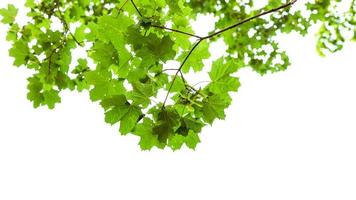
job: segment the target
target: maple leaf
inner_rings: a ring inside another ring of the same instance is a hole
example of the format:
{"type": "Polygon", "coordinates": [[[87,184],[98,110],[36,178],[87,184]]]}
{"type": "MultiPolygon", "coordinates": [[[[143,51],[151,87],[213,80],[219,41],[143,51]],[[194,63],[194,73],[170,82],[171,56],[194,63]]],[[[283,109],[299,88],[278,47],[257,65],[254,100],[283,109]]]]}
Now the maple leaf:
{"type": "Polygon", "coordinates": [[[18,12],[18,9],[13,5],[9,4],[7,9],[0,9],[0,14],[3,18],[1,22],[5,24],[10,24],[14,23],[16,17],[18,12]]]}
{"type": "Polygon", "coordinates": [[[231,91],[236,91],[240,86],[240,82],[239,84],[238,78],[230,76],[230,75],[238,70],[240,64],[236,62],[230,60],[230,62],[226,63],[224,63],[224,58],[219,59],[213,63],[211,71],[210,70],[209,75],[212,81],[209,85],[209,87],[210,91],[216,94],[220,94],[223,95],[228,92],[231,91]]]}
{"type": "Polygon", "coordinates": [[[124,135],[125,135],[129,133],[134,129],[137,124],[142,113],[141,109],[137,106],[131,105],[126,113],[122,118],[120,124],[120,133],[124,135]]]}
{"type": "Polygon", "coordinates": [[[9,55],[13,57],[15,59],[14,64],[15,66],[19,66],[24,65],[26,64],[29,58],[30,51],[28,46],[26,42],[22,40],[19,40],[15,42],[13,46],[9,51],[9,55]]]}
{"type": "Polygon", "coordinates": [[[33,75],[28,80],[28,89],[27,98],[32,102],[34,107],[45,106],[52,110],[61,100],[60,95],[63,90],[89,91],[91,101],[99,102],[105,111],[105,121],[111,125],[119,125],[119,132],[124,135],[131,133],[141,138],[139,144],[142,150],[149,150],[155,147],[162,149],[168,147],[175,151],[185,146],[195,150],[200,140],[199,135],[203,127],[225,118],[225,111],[231,103],[230,93],[238,91],[240,84],[237,71],[247,67],[262,75],[286,70],[290,63],[288,55],[279,45],[276,36],[293,32],[306,35],[314,24],[321,24],[317,36],[317,51],[324,56],[328,53],[340,51],[346,42],[356,38],[355,24],[356,12],[356,0],[344,3],[349,8],[342,12],[336,11],[340,1],[317,1],[313,2],[270,0],[262,9],[253,7],[255,1],[195,0],[142,0],[108,1],[90,0],[71,1],[67,0],[53,1],[44,1],[26,0],[27,14],[29,20],[20,25],[15,20],[19,10],[13,4],[0,9],[1,22],[8,28],[6,39],[12,45],[8,54],[14,58],[14,66],[24,66],[32,71],[33,75]],[[211,80],[201,80],[199,75],[193,78],[194,83],[186,76],[209,68],[210,48],[219,38],[226,47],[226,52],[220,52],[222,56],[214,61],[208,74],[211,80]],[[196,28],[192,22],[197,19],[198,14],[214,16],[214,30],[203,36],[195,33],[196,28]],[[294,11],[289,10],[295,3],[304,4],[300,10],[294,11]],[[167,68],[171,60],[181,64],[175,69],[167,68]],[[82,53],[76,55],[76,50],[82,53]]]}
{"type": "Polygon", "coordinates": [[[119,80],[113,79],[111,73],[110,73],[106,71],[91,71],[85,74],[87,84],[95,86],[90,91],[90,96],[92,101],[97,101],[111,96],[123,94],[127,91],[122,80],[119,80]]]}
{"type": "Polygon", "coordinates": [[[101,103],[101,104],[105,109],[106,110],[105,115],[105,121],[110,124],[113,125],[119,122],[128,111],[130,106],[130,105],[127,101],[126,97],[122,95],[117,95],[119,96],[114,96],[108,99],[104,99],[101,103]]]}
{"type": "Polygon", "coordinates": [[[163,147],[158,140],[157,135],[154,135],[153,132],[153,128],[154,124],[152,120],[148,118],[145,118],[142,123],[139,123],[136,127],[134,133],[136,135],[140,137],[140,140],[139,144],[142,150],[149,150],[153,148],[155,146],[162,148],[163,147]]]}
{"type": "Polygon", "coordinates": [[[153,134],[157,135],[158,136],[158,140],[162,143],[166,143],[168,138],[170,137],[170,135],[174,134],[175,130],[180,124],[180,117],[178,113],[173,109],[168,109],[166,108],[158,113],[157,123],[158,123],[153,129],[153,134]]]}

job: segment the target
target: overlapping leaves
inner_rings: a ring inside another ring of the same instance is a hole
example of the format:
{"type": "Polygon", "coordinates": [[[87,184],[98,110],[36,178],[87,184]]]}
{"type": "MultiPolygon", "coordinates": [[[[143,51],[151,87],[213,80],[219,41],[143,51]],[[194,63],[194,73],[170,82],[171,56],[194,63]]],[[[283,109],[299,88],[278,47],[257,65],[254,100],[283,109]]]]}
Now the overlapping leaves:
{"type": "Polygon", "coordinates": [[[258,73],[263,74],[285,70],[290,63],[288,57],[275,40],[277,33],[289,33],[293,31],[305,35],[313,24],[322,24],[318,36],[317,49],[322,55],[342,49],[344,41],[356,39],[356,0],[351,1],[349,11],[338,13],[339,0],[316,1],[307,3],[305,11],[289,9],[293,2],[278,0],[271,0],[263,9],[253,7],[256,1],[194,0],[119,0],[81,0],[77,1],[61,0],[38,1],[26,0],[26,5],[30,11],[26,14],[32,19],[21,28],[15,20],[19,11],[13,5],[0,9],[1,23],[9,25],[7,40],[13,44],[8,54],[14,58],[14,66],[25,66],[35,72],[28,80],[28,99],[33,102],[34,107],[47,106],[52,109],[61,101],[60,94],[63,90],[89,91],[91,101],[99,101],[105,112],[105,121],[111,125],[119,125],[119,132],[125,135],[131,133],[140,137],[139,145],[144,151],[154,147],[163,148],[167,146],[175,150],[179,149],[184,145],[194,150],[200,141],[199,135],[203,127],[225,117],[225,110],[231,103],[230,92],[236,92],[240,86],[239,80],[235,75],[238,70],[244,67],[250,67],[258,73]],[[185,78],[186,73],[198,72],[208,68],[203,61],[210,58],[210,44],[222,37],[228,48],[227,55],[214,61],[209,72],[210,81],[205,84],[194,84],[185,78]],[[217,20],[215,25],[217,30],[223,30],[219,34],[215,31],[208,36],[195,35],[190,22],[199,14],[213,14],[217,20]],[[78,48],[86,49],[89,57],[81,58],[72,57],[72,52],[78,48]],[[171,68],[167,63],[174,60],[182,64],[176,69],[171,68]],[[268,10],[272,10],[261,17],[253,17],[268,10]],[[234,28],[226,28],[242,21],[247,20],[234,28]],[[52,28],[59,20],[61,28],[57,29],[52,28]]]}

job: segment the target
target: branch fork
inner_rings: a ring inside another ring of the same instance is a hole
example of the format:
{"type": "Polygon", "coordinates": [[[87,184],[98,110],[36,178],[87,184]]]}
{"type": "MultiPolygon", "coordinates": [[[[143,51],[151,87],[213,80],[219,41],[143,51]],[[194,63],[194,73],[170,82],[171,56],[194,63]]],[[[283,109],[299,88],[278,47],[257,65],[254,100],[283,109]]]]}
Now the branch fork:
{"type": "MultiPolygon", "coordinates": [[[[272,13],[276,12],[280,10],[289,8],[290,7],[298,1],[299,0],[292,0],[280,6],[260,13],[249,18],[247,18],[237,23],[215,32],[209,35],[204,37],[190,33],[175,29],[169,28],[164,26],[151,24],[150,26],[156,28],[172,32],[180,33],[181,34],[192,37],[197,38],[197,40],[189,52],[187,56],[186,56],[178,69],[176,69],[176,72],[172,80],[166,96],[162,105],[162,110],[165,109],[166,103],[170,94],[174,84],[179,74],[181,75],[183,80],[186,84],[186,87],[190,87],[191,88],[186,82],[186,81],[183,76],[182,69],[189,58],[197,47],[205,40],[206,40],[219,36],[225,32],[238,27],[253,20],[272,13]]],[[[136,11],[141,18],[143,18],[142,14],[139,10],[134,1],[135,0],[130,0],[136,11]]],[[[121,6],[120,10],[127,4],[129,0],[126,0],[122,6],[121,6]]]]}

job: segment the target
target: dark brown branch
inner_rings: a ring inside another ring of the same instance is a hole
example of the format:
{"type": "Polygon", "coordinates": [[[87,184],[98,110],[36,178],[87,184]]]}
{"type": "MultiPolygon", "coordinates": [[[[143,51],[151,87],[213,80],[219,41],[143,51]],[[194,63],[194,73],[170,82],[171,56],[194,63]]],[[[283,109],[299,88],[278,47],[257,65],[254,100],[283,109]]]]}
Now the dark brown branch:
{"type": "Polygon", "coordinates": [[[227,31],[237,27],[253,20],[261,17],[278,11],[289,7],[295,3],[297,2],[297,0],[293,0],[279,7],[263,12],[252,17],[248,18],[228,27],[214,33],[208,36],[204,37],[198,37],[200,38],[196,44],[193,47],[185,58],[180,67],[177,71],[173,78],[162,106],[162,109],[164,109],[170,93],[176,80],[179,73],[182,75],[182,71],[181,71],[184,66],[186,62],[194,51],[199,45],[202,41],[209,39],[210,39],[223,33],[227,31]]]}
{"type": "Polygon", "coordinates": [[[69,31],[69,33],[72,37],[75,42],[76,43],[80,46],[83,47],[83,43],[77,40],[77,39],[72,32],[69,31]]]}
{"type": "Polygon", "coordinates": [[[263,12],[254,16],[241,21],[235,24],[223,29],[212,34],[203,38],[204,39],[209,39],[219,35],[227,31],[237,27],[253,20],[261,17],[278,11],[289,7],[293,5],[293,4],[297,2],[297,0],[293,0],[279,7],[263,12]]]}
{"type": "Polygon", "coordinates": [[[192,48],[189,52],[187,56],[185,58],[177,71],[174,76],[170,85],[169,90],[168,88],[167,94],[163,103],[162,108],[163,110],[165,107],[165,105],[168,99],[170,93],[177,78],[179,73],[183,73],[181,71],[187,61],[194,51],[199,45],[199,44],[204,40],[200,39],[198,41],[192,48]]]}
{"type": "Polygon", "coordinates": [[[186,35],[200,39],[202,39],[202,37],[197,35],[186,32],[179,30],[169,28],[164,26],[156,25],[149,25],[152,27],[158,28],[160,29],[167,30],[169,31],[178,33],[186,35]]]}
{"type": "MultiPolygon", "coordinates": [[[[180,74],[184,82],[186,88],[189,88],[194,90],[195,91],[199,91],[194,88],[195,87],[190,86],[187,83],[183,75],[182,69],[189,58],[202,41],[209,39],[210,39],[223,33],[230,30],[249,22],[253,20],[261,17],[278,11],[287,8],[291,6],[298,1],[296,0],[291,0],[291,1],[281,6],[261,13],[251,17],[243,20],[239,22],[214,33],[211,34],[205,37],[203,37],[193,34],[189,33],[179,30],[169,28],[164,26],[156,25],[151,25],[149,26],[169,31],[178,33],[197,38],[199,39],[189,52],[188,54],[183,61],[178,69],[170,69],[164,70],[162,71],[172,70],[176,70],[176,72],[172,80],[168,90],[162,106],[162,109],[164,109],[170,93],[176,80],[178,76],[178,74],[180,74]]],[[[139,10],[134,1],[135,0],[130,0],[130,1],[141,18],[143,18],[142,14],[139,10]]],[[[121,6],[120,10],[125,6],[128,1],[129,0],[126,0],[122,6],[121,6]]]]}
{"type": "Polygon", "coordinates": [[[178,69],[172,69],[174,68],[170,69],[172,68],[168,69],[163,69],[162,72],[169,71],[178,71],[180,69],[176,68],[178,69]]]}
{"type": "MultiPolygon", "coordinates": [[[[204,38],[203,37],[190,33],[175,29],[172,29],[164,26],[158,25],[149,25],[152,27],[158,28],[160,29],[167,30],[169,31],[178,33],[193,37],[200,39],[204,38]]],[[[130,1],[141,18],[144,18],[142,14],[139,10],[134,1],[135,0],[130,0],[130,1]]],[[[127,4],[128,0],[126,0],[120,8],[119,10],[120,10],[127,4]]]]}
{"type": "Polygon", "coordinates": [[[130,0],[135,9],[140,16],[142,19],[143,17],[143,16],[136,5],[134,1],[135,0],[130,0]]]}

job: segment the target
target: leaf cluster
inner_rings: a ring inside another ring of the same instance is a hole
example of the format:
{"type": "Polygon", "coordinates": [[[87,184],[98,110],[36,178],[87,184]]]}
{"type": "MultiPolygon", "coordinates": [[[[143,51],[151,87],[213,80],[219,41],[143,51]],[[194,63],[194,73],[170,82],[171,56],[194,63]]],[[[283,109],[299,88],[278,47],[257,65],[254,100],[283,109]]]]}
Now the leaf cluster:
{"type": "Polygon", "coordinates": [[[239,69],[249,67],[261,75],[285,70],[290,64],[288,56],[279,46],[276,37],[279,33],[287,34],[293,32],[305,35],[313,25],[320,25],[317,41],[317,51],[322,55],[340,50],[346,41],[356,39],[356,0],[351,1],[348,11],[338,12],[340,0],[317,0],[305,4],[303,10],[293,9],[294,4],[302,5],[303,1],[270,0],[264,8],[255,8],[256,1],[200,0],[81,0],[74,1],[63,0],[26,0],[27,15],[31,20],[21,27],[16,20],[18,10],[13,4],[0,10],[1,22],[8,26],[7,40],[13,44],[9,52],[17,67],[24,66],[34,71],[34,75],[28,78],[28,99],[33,102],[34,107],[47,106],[52,109],[61,101],[60,94],[63,90],[81,91],[89,91],[91,100],[100,103],[105,113],[105,121],[112,125],[119,124],[119,130],[122,135],[132,134],[140,137],[139,145],[144,151],[156,147],[162,149],[168,146],[175,151],[185,145],[194,150],[200,141],[199,134],[206,125],[212,125],[216,119],[225,119],[225,111],[231,103],[230,93],[238,90],[240,83],[236,73],[239,69]],[[206,36],[195,35],[191,23],[200,14],[211,14],[216,17],[215,30],[206,36]],[[213,61],[211,68],[204,63],[211,57],[209,47],[221,37],[227,46],[226,55],[213,61]],[[193,84],[185,78],[185,74],[199,72],[207,69],[210,79],[203,84],[193,84]],[[73,57],[72,53],[78,49],[84,49],[87,53],[86,57],[73,57]],[[169,61],[177,61],[181,64],[176,70],[166,66],[169,61]],[[60,23],[60,28],[53,28],[56,24],[60,23]]]}

